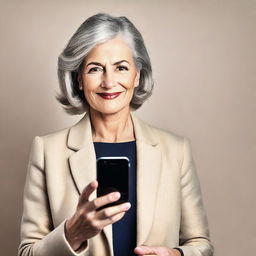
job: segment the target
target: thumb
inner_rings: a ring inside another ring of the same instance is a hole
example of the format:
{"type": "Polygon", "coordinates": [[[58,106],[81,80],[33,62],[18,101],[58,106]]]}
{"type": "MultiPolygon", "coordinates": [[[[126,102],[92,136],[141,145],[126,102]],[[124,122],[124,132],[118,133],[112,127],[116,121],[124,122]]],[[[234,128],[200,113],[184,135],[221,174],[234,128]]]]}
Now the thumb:
{"type": "Polygon", "coordinates": [[[79,206],[84,204],[84,203],[88,202],[90,194],[96,189],[97,189],[98,185],[98,181],[96,180],[94,180],[86,186],[83,190],[80,196],[79,201],[79,206]]]}

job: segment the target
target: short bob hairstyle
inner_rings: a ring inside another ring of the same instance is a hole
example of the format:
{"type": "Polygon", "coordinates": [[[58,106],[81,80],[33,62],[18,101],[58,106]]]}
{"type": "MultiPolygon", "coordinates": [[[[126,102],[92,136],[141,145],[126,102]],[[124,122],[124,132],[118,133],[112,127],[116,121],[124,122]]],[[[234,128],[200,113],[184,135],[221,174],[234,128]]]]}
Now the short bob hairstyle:
{"type": "Polygon", "coordinates": [[[98,13],[85,20],[70,39],[63,51],[58,58],[58,76],[60,89],[60,93],[57,93],[56,99],[62,104],[65,111],[71,115],[81,114],[88,111],[88,103],[85,98],[84,93],[79,88],[78,75],[82,68],[84,59],[93,48],[98,45],[114,38],[119,35],[123,36],[124,40],[128,43],[132,50],[134,62],[137,68],[140,72],[140,78],[139,85],[135,87],[133,96],[130,105],[134,109],[138,108],[151,96],[154,84],[152,76],[152,69],[150,59],[141,34],[125,16],[115,17],[105,13],[98,13]]]}

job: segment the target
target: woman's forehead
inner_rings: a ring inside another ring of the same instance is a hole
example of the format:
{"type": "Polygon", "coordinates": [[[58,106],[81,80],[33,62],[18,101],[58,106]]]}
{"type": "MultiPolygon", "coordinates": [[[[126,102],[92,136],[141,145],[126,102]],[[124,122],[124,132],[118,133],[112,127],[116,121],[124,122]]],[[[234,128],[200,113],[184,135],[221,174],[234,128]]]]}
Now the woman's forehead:
{"type": "Polygon", "coordinates": [[[99,61],[102,60],[102,61],[111,59],[111,62],[116,62],[121,60],[125,60],[130,63],[132,60],[132,50],[128,44],[124,39],[120,37],[116,37],[116,38],[109,40],[94,47],[88,54],[86,58],[86,62],[95,61],[96,58],[98,62],[99,61]]]}

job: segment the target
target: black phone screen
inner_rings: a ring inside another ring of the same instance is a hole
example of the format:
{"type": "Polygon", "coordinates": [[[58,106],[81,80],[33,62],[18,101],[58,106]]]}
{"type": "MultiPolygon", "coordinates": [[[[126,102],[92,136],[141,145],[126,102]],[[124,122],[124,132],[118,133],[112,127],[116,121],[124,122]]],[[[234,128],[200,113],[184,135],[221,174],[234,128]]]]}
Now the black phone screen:
{"type": "Polygon", "coordinates": [[[120,192],[121,196],[118,201],[116,201],[99,208],[97,209],[99,210],[103,208],[119,204],[128,201],[129,177],[129,159],[126,157],[102,157],[97,160],[97,178],[99,185],[97,191],[97,197],[99,197],[115,191],[120,192]]]}

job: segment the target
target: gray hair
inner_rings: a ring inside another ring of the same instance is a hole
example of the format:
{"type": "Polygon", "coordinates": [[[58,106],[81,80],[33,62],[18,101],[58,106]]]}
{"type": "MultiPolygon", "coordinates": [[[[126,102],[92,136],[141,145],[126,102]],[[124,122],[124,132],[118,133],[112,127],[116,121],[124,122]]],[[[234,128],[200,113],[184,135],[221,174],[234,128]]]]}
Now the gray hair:
{"type": "Polygon", "coordinates": [[[78,75],[82,68],[84,59],[93,48],[97,45],[112,39],[120,34],[122,35],[132,49],[134,62],[138,71],[140,69],[140,78],[139,85],[135,87],[133,96],[130,105],[134,110],[138,108],[151,96],[154,84],[152,76],[152,69],[150,59],[141,34],[129,20],[125,16],[115,17],[105,13],[98,13],[85,20],[70,39],[63,51],[58,58],[58,75],[60,90],[60,94],[57,93],[56,99],[63,105],[64,110],[68,113],[73,115],[78,114],[82,114],[88,110],[88,105],[83,92],[79,88],[78,75]]]}

